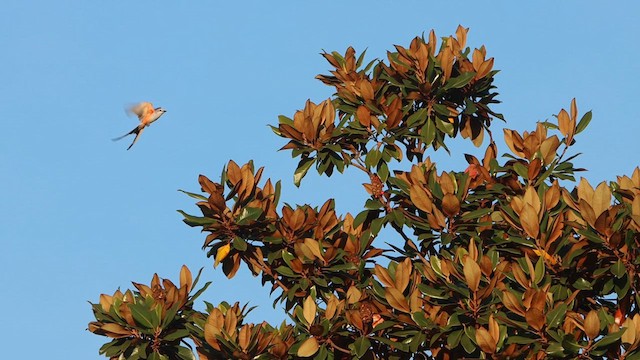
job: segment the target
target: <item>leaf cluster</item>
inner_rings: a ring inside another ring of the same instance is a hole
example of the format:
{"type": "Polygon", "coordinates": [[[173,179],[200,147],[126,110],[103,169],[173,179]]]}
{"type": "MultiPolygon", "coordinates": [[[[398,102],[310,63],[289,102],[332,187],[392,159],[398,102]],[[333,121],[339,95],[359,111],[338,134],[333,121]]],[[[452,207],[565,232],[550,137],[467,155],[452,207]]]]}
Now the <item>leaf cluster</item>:
{"type": "MultiPolygon", "coordinates": [[[[551,121],[539,122],[532,131],[503,130],[508,152],[500,157],[490,129],[491,119],[503,117],[490,108],[496,101],[493,62],[483,46],[472,51],[466,47],[467,29],[459,27],[455,35],[437,40],[434,33],[414,39],[407,48],[397,45],[384,61],[364,62],[364,52],[357,57],[354,49],[322,54],[333,70],[316,78],[335,89],[335,96],[317,104],[309,101],[290,118],[282,115],[272,131],[287,141],[283,148],[299,159],[293,182],[298,186],[310,168],[328,176],[349,169],[364,172],[371,180],[363,186],[370,197],[359,214],[336,214],[333,198],[320,206],[280,204],[280,183],[262,179],[263,168],[229,162],[217,182],[200,175],[201,193],[186,193],[196,199],[200,215],[184,214],[184,222],[207,233],[202,247],[230,279],[243,264],[269,288],[288,313],[292,324],[273,325],[244,323],[247,308],[224,303],[200,313],[189,308],[170,322],[183,337],[193,339],[199,359],[340,359],[581,358],[640,359],[640,280],[640,171],[594,187],[585,179],[576,180],[575,155],[568,153],[591,120],[591,111],[580,116],[575,99],[551,121]],[[446,140],[461,135],[479,147],[488,142],[481,159],[466,153],[466,171],[440,171],[425,153],[427,149],[447,149],[446,140]]],[[[176,343],[148,336],[141,340],[139,326],[158,330],[157,324],[112,313],[128,300],[152,309],[156,298],[135,284],[140,293],[115,295],[94,308],[98,321],[89,326],[92,332],[146,346],[166,358],[178,358],[176,343]]],[[[107,355],[133,354],[131,344],[107,355]]]]}

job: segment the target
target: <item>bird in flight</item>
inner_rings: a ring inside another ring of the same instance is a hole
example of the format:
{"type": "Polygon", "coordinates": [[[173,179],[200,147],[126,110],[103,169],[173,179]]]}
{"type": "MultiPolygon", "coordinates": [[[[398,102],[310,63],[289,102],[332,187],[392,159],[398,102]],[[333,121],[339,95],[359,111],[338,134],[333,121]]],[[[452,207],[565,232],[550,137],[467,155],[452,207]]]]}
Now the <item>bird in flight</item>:
{"type": "Polygon", "coordinates": [[[167,111],[161,107],[154,108],[150,102],[142,102],[128,108],[127,111],[131,114],[135,114],[140,121],[139,125],[129,132],[119,137],[113,139],[111,140],[115,141],[119,140],[132,134],[135,134],[135,138],[131,144],[127,149],[128,150],[134,145],[145,128],[158,119],[167,111]]]}

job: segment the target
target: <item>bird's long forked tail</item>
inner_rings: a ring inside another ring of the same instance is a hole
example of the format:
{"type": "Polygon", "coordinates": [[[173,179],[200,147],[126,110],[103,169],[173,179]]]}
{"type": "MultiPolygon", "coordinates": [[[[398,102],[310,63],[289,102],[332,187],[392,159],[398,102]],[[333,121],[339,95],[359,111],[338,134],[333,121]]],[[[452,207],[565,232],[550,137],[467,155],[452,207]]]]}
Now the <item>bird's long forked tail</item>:
{"type": "Polygon", "coordinates": [[[143,131],[145,127],[138,126],[129,132],[119,137],[111,139],[113,140],[111,141],[117,141],[122,139],[132,134],[136,135],[133,141],[129,146],[127,149],[128,150],[136,143],[139,137],[143,131]]]}

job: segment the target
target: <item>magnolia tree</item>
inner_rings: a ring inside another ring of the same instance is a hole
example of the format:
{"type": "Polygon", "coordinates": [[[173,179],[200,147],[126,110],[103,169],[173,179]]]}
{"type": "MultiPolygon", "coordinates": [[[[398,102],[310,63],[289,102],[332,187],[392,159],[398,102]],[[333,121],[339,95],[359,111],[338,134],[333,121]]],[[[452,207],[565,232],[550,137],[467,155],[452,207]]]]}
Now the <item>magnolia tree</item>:
{"type": "Polygon", "coordinates": [[[149,285],[133,283],[135,289],[102,296],[92,309],[97,319],[88,325],[91,332],[111,338],[99,351],[110,359],[341,359],[582,358],[640,359],[640,278],[640,171],[594,187],[586,179],[576,180],[570,148],[591,120],[590,111],[580,117],[575,100],[551,122],[538,122],[530,132],[503,130],[508,152],[500,157],[490,127],[492,119],[503,117],[491,108],[496,103],[493,58],[488,58],[484,47],[472,50],[467,47],[467,29],[459,27],[455,35],[438,40],[432,30],[428,37],[415,37],[408,47],[396,46],[384,60],[364,61],[364,53],[357,56],[354,49],[323,54],[333,70],[316,78],[337,90],[331,98],[316,104],[310,101],[291,118],[282,115],[272,132],[288,141],[283,148],[300,160],[293,176],[297,186],[311,168],[327,176],[348,171],[363,171],[371,181],[363,186],[369,197],[360,214],[336,214],[333,198],[316,207],[309,205],[279,206],[280,183],[262,179],[263,169],[230,161],[217,182],[201,175],[198,180],[203,193],[186,193],[196,199],[201,215],[183,213],[185,223],[206,232],[203,249],[231,280],[243,264],[269,288],[291,319],[291,324],[246,323],[247,306],[206,303],[206,311],[195,310],[194,301],[209,284],[199,289],[186,266],[180,272],[179,285],[155,275],[149,285]],[[464,155],[469,166],[464,172],[440,171],[424,152],[447,149],[447,139],[461,136],[477,146],[488,143],[483,156],[464,155]],[[564,184],[578,184],[571,190],[564,184]]]}

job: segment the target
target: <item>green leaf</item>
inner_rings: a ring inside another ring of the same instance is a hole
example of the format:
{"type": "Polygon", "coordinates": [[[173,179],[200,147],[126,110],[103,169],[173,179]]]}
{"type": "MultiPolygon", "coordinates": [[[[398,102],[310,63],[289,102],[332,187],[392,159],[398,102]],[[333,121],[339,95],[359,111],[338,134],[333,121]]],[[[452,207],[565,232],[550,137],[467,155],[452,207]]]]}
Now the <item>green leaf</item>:
{"type": "Polygon", "coordinates": [[[200,194],[188,192],[180,189],[178,191],[188,195],[189,196],[196,199],[206,201],[207,199],[208,198],[200,194]]]}
{"type": "Polygon", "coordinates": [[[257,219],[261,216],[263,212],[261,208],[246,207],[244,208],[243,208],[240,214],[236,219],[236,223],[239,225],[246,225],[251,222],[256,220],[257,219]]]}
{"type": "Polygon", "coordinates": [[[368,338],[363,336],[356,339],[354,343],[350,344],[349,347],[352,351],[358,358],[362,358],[371,346],[371,342],[368,338]]]}
{"type": "Polygon", "coordinates": [[[431,322],[430,320],[426,318],[425,313],[426,312],[420,311],[416,312],[411,313],[411,318],[415,321],[417,325],[421,327],[425,327],[429,326],[431,322]]]}
{"type": "Polygon", "coordinates": [[[516,162],[513,166],[514,171],[521,177],[524,179],[528,179],[528,169],[526,166],[519,162],[516,162]]]}
{"type": "Polygon", "coordinates": [[[243,239],[240,237],[236,236],[233,240],[232,242],[232,246],[237,250],[242,252],[247,250],[247,242],[243,239]]]}
{"type": "Polygon", "coordinates": [[[180,329],[162,337],[163,340],[168,341],[173,341],[188,337],[190,335],[189,330],[185,329],[180,329]]]}
{"type": "Polygon", "coordinates": [[[427,119],[426,123],[425,123],[421,129],[421,140],[427,145],[431,145],[435,139],[436,135],[436,128],[433,119],[427,119]]]}
{"type": "Polygon", "coordinates": [[[565,349],[563,348],[561,343],[555,342],[551,342],[547,348],[546,353],[552,356],[557,357],[564,357],[566,354],[564,352],[565,349]]]}
{"type": "Polygon", "coordinates": [[[623,334],[626,329],[621,329],[621,331],[618,331],[604,336],[593,345],[596,347],[605,347],[619,340],[623,334]]]}
{"type": "Polygon", "coordinates": [[[303,158],[299,163],[297,168],[294,173],[294,183],[296,187],[299,187],[302,179],[307,173],[311,166],[312,166],[316,159],[314,157],[311,157],[307,158],[303,158]]]}
{"type": "Polygon", "coordinates": [[[473,353],[476,350],[476,346],[466,333],[464,333],[461,337],[461,338],[460,342],[465,351],[469,354],[473,353]]]}
{"type": "Polygon", "coordinates": [[[592,288],[592,284],[583,278],[579,278],[579,279],[575,281],[573,285],[574,287],[575,288],[579,290],[591,290],[592,288]]]}
{"type": "Polygon", "coordinates": [[[132,303],[128,304],[134,319],[137,323],[144,327],[148,329],[153,329],[159,324],[154,324],[154,319],[153,312],[139,304],[132,303]]]}
{"type": "Polygon", "coordinates": [[[178,349],[178,355],[180,359],[185,360],[196,360],[196,358],[192,351],[188,348],[181,346],[178,349]]]}
{"type": "Polygon", "coordinates": [[[544,261],[543,257],[540,257],[537,262],[535,266],[534,273],[534,281],[537,286],[544,277],[545,273],[545,268],[544,261]]]}
{"type": "Polygon", "coordinates": [[[406,123],[407,127],[413,127],[419,124],[423,121],[428,120],[426,119],[427,115],[427,110],[426,108],[422,108],[416,111],[407,118],[406,123]]]}
{"type": "Polygon", "coordinates": [[[567,309],[567,305],[563,303],[559,303],[561,304],[557,306],[547,314],[546,319],[547,317],[547,327],[551,329],[556,328],[564,319],[567,309]]]}
{"type": "Polygon", "coordinates": [[[453,349],[457,347],[460,342],[463,333],[462,329],[451,332],[447,337],[447,344],[449,349],[453,349]]]}
{"type": "Polygon", "coordinates": [[[448,121],[437,118],[436,121],[436,127],[442,131],[444,133],[452,137],[454,136],[455,130],[454,125],[448,121]]]}
{"type": "Polygon", "coordinates": [[[450,112],[446,105],[438,104],[437,103],[433,105],[433,108],[437,114],[441,115],[443,117],[447,118],[450,116],[450,112]]]}
{"type": "Polygon", "coordinates": [[[481,209],[474,210],[463,214],[461,217],[462,220],[470,220],[479,218],[492,212],[493,210],[490,208],[479,208],[481,209]]]}
{"type": "Polygon", "coordinates": [[[288,117],[283,115],[279,115],[278,118],[280,124],[284,124],[288,125],[293,126],[294,123],[293,120],[288,117]]]}
{"type": "Polygon", "coordinates": [[[536,338],[530,338],[522,336],[511,336],[507,337],[507,344],[512,344],[512,343],[524,345],[534,343],[538,341],[540,341],[536,338]]]}
{"type": "Polygon", "coordinates": [[[610,267],[611,271],[612,274],[616,276],[616,278],[620,279],[621,278],[626,274],[626,269],[623,262],[619,259],[617,262],[610,267]]]}
{"type": "Polygon", "coordinates": [[[475,77],[476,73],[474,72],[466,72],[454,78],[450,78],[446,83],[444,87],[445,91],[453,88],[460,88],[465,86],[466,85],[475,77]]]}
{"type": "Polygon", "coordinates": [[[192,227],[199,226],[205,226],[210,225],[216,223],[216,220],[210,218],[204,217],[199,217],[190,215],[181,210],[177,210],[177,211],[184,216],[183,222],[192,227]]]}
{"type": "Polygon", "coordinates": [[[378,164],[378,169],[377,173],[380,178],[380,180],[384,183],[386,182],[390,174],[388,166],[386,162],[382,162],[378,164]]]}
{"type": "Polygon", "coordinates": [[[578,123],[576,127],[576,131],[575,133],[577,134],[583,131],[589,124],[592,118],[592,113],[593,112],[589,111],[588,112],[584,114],[580,121],[578,123]]]}
{"type": "Polygon", "coordinates": [[[278,273],[284,276],[289,277],[294,277],[295,275],[293,271],[289,267],[283,266],[279,266],[279,267],[275,269],[278,273]]]}

